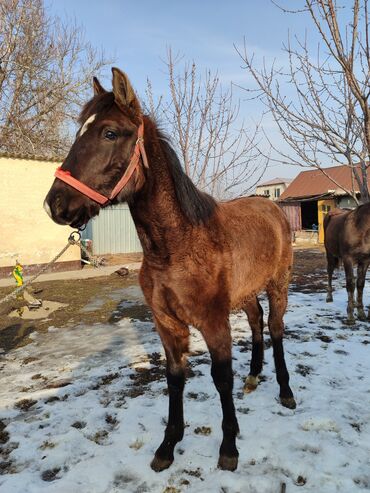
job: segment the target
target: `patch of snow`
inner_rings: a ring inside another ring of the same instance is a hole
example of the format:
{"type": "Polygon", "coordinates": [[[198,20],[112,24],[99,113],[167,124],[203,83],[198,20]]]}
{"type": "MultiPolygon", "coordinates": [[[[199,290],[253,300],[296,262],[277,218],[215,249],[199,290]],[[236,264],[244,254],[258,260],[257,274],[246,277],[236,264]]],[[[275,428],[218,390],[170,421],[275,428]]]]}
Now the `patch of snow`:
{"type": "MultiPolygon", "coordinates": [[[[151,323],[125,319],[110,325],[98,324],[57,329],[53,327],[46,333],[38,334],[28,346],[1,355],[2,374],[0,418],[10,439],[2,446],[1,461],[0,491],[6,493],[62,493],[175,492],[280,493],[282,482],[287,484],[287,493],[355,493],[370,490],[370,416],[369,409],[370,387],[370,325],[360,322],[351,327],[344,325],[346,293],[341,290],[334,293],[334,304],[325,304],[325,293],[291,293],[286,319],[285,355],[298,408],[293,411],[280,406],[271,347],[266,350],[262,381],[255,392],[245,395],[243,391],[244,380],[249,372],[250,350],[246,351],[245,341],[250,341],[251,335],[246,316],[239,313],[230,317],[233,334],[234,397],[241,433],[237,443],[240,455],[238,469],[234,473],[217,470],[218,451],[221,441],[221,405],[210,375],[209,357],[200,334],[192,329],[190,364],[196,375],[188,379],[184,394],[186,428],[183,441],[176,446],[174,465],[160,473],[153,472],[149,465],[155,451],[162,440],[168,405],[164,372],[164,354],[160,340],[151,323]],[[205,436],[195,433],[195,428],[210,427],[211,433],[205,436]],[[161,358],[163,371],[158,373],[158,362],[161,358]]],[[[366,287],[365,300],[370,293],[366,287]]]]}

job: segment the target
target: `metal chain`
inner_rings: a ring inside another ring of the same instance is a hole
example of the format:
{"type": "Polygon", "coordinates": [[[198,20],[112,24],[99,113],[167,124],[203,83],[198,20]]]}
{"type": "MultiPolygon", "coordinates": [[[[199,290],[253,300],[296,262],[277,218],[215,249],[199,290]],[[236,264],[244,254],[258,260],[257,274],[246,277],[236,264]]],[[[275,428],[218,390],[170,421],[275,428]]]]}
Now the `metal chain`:
{"type": "Polygon", "coordinates": [[[41,267],[38,272],[34,275],[22,285],[18,287],[13,291],[0,300],[0,304],[5,303],[15,297],[20,293],[24,291],[32,282],[42,274],[48,270],[50,266],[56,262],[66,251],[70,246],[75,245],[79,245],[80,247],[88,257],[91,262],[95,267],[99,267],[100,261],[93,258],[85,247],[81,242],[81,237],[79,231],[73,231],[69,236],[67,245],[48,263],[41,267]]]}
{"type": "Polygon", "coordinates": [[[91,263],[94,267],[99,268],[102,264],[103,260],[102,259],[98,257],[98,258],[93,257],[87,249],[82,243],[80,240],[78,242],[82,251],[84,252],[91,263]]]}

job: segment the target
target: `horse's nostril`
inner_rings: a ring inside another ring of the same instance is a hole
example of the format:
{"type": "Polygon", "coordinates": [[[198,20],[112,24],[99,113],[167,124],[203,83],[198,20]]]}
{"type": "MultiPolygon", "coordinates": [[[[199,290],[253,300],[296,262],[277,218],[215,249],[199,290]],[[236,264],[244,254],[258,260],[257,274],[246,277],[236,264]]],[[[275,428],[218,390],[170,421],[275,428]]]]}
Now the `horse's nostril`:
{"type": "Polygon", "coordinates": [[[63,209],[62,204],[61,195],[59,194],[57,194],[54,199],[54,210],[59,212],[63,209]]]}
{"type": "Polygon", "coordinates": [[[67,219],[68,211],[68,203],[64,198],[62,194],[53,192],[51,193],[49,192],[44,201],[44,208],[46,212],[49,216],[54,221],[59,224],[68,224],[68,217],[67,219]]]}
{"type": "Polygon", "coordinates": [[[64,214],[68,208],[68,203],[64,195],[60,193],[56,193],[53,198],[51,205],[51,208],[55,214],[64,214]]]}

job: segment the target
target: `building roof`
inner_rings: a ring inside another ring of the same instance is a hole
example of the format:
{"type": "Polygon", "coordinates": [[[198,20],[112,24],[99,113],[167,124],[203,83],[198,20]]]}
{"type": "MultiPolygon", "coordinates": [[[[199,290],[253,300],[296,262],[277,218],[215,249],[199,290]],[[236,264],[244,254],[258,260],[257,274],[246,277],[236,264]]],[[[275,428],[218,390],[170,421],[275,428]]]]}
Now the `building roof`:
{"type": "Polygon", "coordinates": [[[289,178],[282,178],[278,177],[273,179],[272,179],[263,183],[259,183],[257,186],[257,188],[262,186],[266,186],[280,184],[288,184],[293,180],[289,178]]]}
{"type": "MultiPolygon", "coordinates": [[[[326,176],[321,170],[316,169],[300,172],[298,175],[290,184],[280,197],[280,201],[310,197],[328,195],[338,195],[346,193],[328,177],[329,176],[335,180],[340,185],[348,190],[352,190],[352,180],[350,167],[346,165],[342,165],[323,169],[328,176],[326,176]]],[[[358,192],[358,187],[355,181],[355,191],[358,192]]],[[[370,188],[370,177],[368,177],[368,183],[370,188]]]]}
{"type": "Polygon", "coordinates": [[[63,161],[66,157],[61,157],[53,156],[49,157],[40,155],[36,155],[25,153],[18,153],[0,152],[0,158],[19,159],[30,160],[41,161],[54,162],[58,163],[63,161]]]}

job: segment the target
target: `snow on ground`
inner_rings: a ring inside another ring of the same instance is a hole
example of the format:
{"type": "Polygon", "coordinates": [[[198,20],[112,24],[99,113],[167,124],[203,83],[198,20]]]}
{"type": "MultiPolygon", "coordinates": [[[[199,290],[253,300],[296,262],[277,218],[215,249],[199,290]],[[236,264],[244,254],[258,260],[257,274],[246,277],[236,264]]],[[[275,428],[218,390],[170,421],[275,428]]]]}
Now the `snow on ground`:
{"type": "Polygon", "coordinates": [[[4,442],[0,458],[0,493],[111,493],[126,492],[145,493],[209,492],[280,493],[285,482],[287,492],[344,493],[370,491],[370,324],[358,323],[353,328],[343,324],[346,296],[344,288],[334,293],[334,304],[325,304],[325,294],[291,293],[286,321],[285,353],[298,406],[294,411],[282,407],[277,400],[278,392],[268,334],[262,383],[255,392],[244,396],[242,391],[250,360],[250,330],[245,316],[237,313],[231,316],[234,340],[235,402],[241,433],[237,443],[240,454],[238,470],[233,473],[217,470],[218,451],[221,440],[221,406],[210,376],[209,356],[198,332],[192,331],[192,355],[189,360],[191,370],[185,390],[185,411],[186,427],[184,439],[176,448],[174,464],[167,470],[156,474],[149,467],[154,452],[162,439],[167,411],[162,347],[151,322],[124,319],[113,325],[78,326],[60,329],[50,327],[48,334],[36,334],[32,344],[4,355],[0,360],[1,370],[0,441],[4,442]]]}

